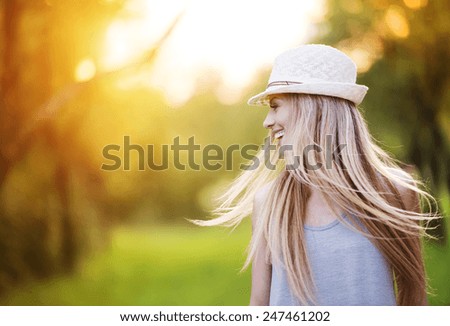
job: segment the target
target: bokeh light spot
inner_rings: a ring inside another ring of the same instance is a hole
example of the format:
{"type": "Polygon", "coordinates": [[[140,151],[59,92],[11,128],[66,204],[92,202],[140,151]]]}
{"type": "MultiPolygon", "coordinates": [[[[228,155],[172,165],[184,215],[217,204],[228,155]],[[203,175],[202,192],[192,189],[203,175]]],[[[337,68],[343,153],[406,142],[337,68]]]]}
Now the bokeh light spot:
{"type": "Polygon", "coordinates": [[[395,36],[400,38],[404,38],[408,37],[410,31],[408,22],[405,16],[404,12],[402,8],[394,5],[389,7],[389,8],[385,16],[385,20],[386,24],[390,30],[395,36]]]}
{"type": "Polygon", "coordinates": [[[428,0],[403,0],[406,6],[412,9],[419,9],[426,6],[428,4],[428,0]]]}
{"type": "Polygon", "coordinates": [[[95,75],[96,71],[96,67],[94,63],[91,59],[84,59],[78,64],[76,69],[75,72],[75,79],[80,82],[85,81],[92,79],[95,75]]]}

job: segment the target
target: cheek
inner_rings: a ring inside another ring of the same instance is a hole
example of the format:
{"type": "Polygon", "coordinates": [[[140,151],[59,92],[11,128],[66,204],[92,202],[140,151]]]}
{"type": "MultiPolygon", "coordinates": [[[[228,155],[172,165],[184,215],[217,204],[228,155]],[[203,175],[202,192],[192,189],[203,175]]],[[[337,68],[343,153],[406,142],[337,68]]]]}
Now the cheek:
{"type": "Polygon", "coordinates": [[[292,123],[292,119],[294,118],[289,109],[285,109],[287,110],[283,110],[283,111],[280,115],[279,122],[286,128],[292,123]]]}

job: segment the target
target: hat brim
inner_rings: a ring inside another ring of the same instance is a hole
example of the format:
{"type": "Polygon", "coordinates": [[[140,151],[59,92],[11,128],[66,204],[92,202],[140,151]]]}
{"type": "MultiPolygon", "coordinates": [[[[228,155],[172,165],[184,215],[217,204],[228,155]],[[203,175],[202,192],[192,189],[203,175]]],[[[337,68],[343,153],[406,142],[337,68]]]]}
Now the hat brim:
{"type": "Polygon", "coordinates": [[[252,97],[248,100],[248,104],[257,106],[268,105],[268,97],[271,95],[287,93],[294,93],[331,96],[346,99],[352,101],[357,105],[361,103],[368,89],[366,86],[352,83],[332,83],[320,82],[318,83],[308,83],[273,86],[268,88],[264,91],[252,97]]]}

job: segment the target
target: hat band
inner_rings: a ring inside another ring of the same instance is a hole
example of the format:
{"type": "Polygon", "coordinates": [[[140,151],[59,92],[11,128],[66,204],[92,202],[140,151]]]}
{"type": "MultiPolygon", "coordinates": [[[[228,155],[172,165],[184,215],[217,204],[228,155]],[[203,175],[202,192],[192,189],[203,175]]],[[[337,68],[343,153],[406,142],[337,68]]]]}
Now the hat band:
{"type": "Polygon", "coordinates": [[[288,85],[299,84],[303,84],[304,83],[300,82],[284,81],[274,81],[276,82],[272,82],[268,84],[267,88],[271,87],[272,86],[281,86],[288,85]]]}

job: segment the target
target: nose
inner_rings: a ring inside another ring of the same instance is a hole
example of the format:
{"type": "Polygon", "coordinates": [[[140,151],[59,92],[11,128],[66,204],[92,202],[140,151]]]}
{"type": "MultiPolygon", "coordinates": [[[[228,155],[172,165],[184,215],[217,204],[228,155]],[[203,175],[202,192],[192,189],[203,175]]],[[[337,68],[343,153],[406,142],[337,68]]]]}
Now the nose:
{"type": "Polygon", "coordinates": [[[274,124],[275,120],[274,122],[273,111],[271,110],[270,109],[263,123],[264,128],[271,128],[274,124]]]}

